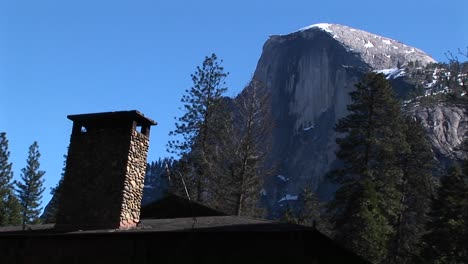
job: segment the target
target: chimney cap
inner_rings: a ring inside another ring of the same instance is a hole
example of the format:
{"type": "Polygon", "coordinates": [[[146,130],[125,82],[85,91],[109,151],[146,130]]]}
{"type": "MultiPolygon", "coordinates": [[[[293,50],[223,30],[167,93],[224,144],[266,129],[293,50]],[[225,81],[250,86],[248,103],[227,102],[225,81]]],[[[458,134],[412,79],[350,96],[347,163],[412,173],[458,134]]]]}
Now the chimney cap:
{"type": "Polygon", "coordinates": [[[130,111],[125,111],[105,112],[85,114],[69,115],[68,114],[67,118],[82,125],[96,125],[102,123],[106,123],[110,122],[115,123],[119,123],[123,122],[134,121],[140,126],[148,126],[157,125],[157,122],[151,119],[146,117],[140,112],[136,110],[132,110],[130,111]]]}

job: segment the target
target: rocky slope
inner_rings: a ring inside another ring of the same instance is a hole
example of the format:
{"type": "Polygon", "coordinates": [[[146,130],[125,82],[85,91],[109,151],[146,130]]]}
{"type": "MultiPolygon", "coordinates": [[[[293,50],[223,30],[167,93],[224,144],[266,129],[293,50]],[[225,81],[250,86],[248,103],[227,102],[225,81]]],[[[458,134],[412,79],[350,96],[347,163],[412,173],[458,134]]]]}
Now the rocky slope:
{"type": "Polygon", "coordinates": [[[320,30],[329,34],[349,51],[356,54],[358,56],[371,67],[375,69],[379,69],[392,68],[396,66],[396,63],[404,67],[406,63],[412,61],[419,61],[423,64],[432,63],[436,61],[422,51],[416,48],[408,46],[396,40],[377,35],[361,30],[342,25],[321,23],[309,26],[299,30],[297,33],[302,33],[303,36],[310,37],[313,31],[320,30]]]}
{"type": "Polygon", "coordinates": [[[422,105],[418,103],[411,104],[406,108],[408,113],[419,119],[426,128],[428,132],[430,141],[433,147],[433,149],[438,160],[446,164],[446,159],[453,160],[462,160],[467,158],[466,154],[461,148],[462,140],[468,136],[468,109],[466,105],[462,104],[443,102],[437,102],[435,103],[422,105]]]}
{"type": "MultiPolygon", "coordinates": [[[[325,199],[332,193],[333,187],[325,183],[324,177],[336,161],[335,154],[336,148],[334,126],[336,121],[347,114],[346,106],[350,103],[349,93],[353,90],[356,83],[365,72],[379,70],[384,73],[394,74],[393,79],[403,76],[405,71],[385,70],[389,68],[397,69],[412,62],[422,66],[436,61],[419,49],[388,38],[345,26],[332,24],[316,24],[287,35],[271,36],[265,44],[253,78],[265,84],[271,94],[275,127],[273,131],[273,144],[269,162],[277,167],[279,176],[268,179],[263,194],[268,207],[276,211],[287,202],[293,202],[306,184],[311,185],[319,191],[325,199]]],[[[425,121],[431,133],[433,145],[442,156],[457,156],[455,149],[466,131],[467,112],[457,108],[448,108],[444,105],[425,108],[414,107],[411,111],[425,121]]]]}

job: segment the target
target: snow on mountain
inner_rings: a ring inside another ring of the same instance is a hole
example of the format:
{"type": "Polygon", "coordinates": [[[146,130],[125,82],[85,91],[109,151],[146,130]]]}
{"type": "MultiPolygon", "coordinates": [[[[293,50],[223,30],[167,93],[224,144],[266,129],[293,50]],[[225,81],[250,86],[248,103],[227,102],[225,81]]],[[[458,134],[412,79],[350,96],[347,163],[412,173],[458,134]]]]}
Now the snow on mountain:
{"type": "Polygon", "coordinates": [[[283,181],[287,181],[290,179],[286,177],[287,176],[281,175],[277,175],[277,179],[278,178],[283,181]]]}
{"type": "Polygon", "coordinates": [[[389,69],[376,70],[373,72],[385,74],[384,75],[386,76],[386,79],[394,79],[402,77],[406,75],[405,69],[403,68],[391,68],[389,69]]]}
{"type": "Polygon", "coordinates": [[[316,24],[301,28],[299,31],[303,31],[307,30],[311,28],[318,28],[329,33],[333,33],[333,31],[328,28],[332,25],[331,24],[325,23],[319,23],[317,24],[316,24]]]}
{"type": "Polygon", "coordinates": [[[365,62],[372,68],[377,70],[384,69],[394,68],[399,61],[404,67],[404,63],[411,61],[418,61],[423,65],[436,62],[434,59],[421,50],[406,45],[396,40],[381,36],[362,30],[352,28],[344,25],[324,23],[318,23],[300,29],[292,33],[285,35],[286,36],[294,34],[303,34],[303,36],[307,36],[307,34],[312,34],[317,31],[325,32],[337,40],[344,46],[350,50],[360,55],[365,62]]]}
{"type": "Polygon", "coordinates": [[[286,195],[279,200],[278,203],[280,203],[284,201],[293,201],[298,200],[298,195],[292,195],[288,194],[286,195]]]}

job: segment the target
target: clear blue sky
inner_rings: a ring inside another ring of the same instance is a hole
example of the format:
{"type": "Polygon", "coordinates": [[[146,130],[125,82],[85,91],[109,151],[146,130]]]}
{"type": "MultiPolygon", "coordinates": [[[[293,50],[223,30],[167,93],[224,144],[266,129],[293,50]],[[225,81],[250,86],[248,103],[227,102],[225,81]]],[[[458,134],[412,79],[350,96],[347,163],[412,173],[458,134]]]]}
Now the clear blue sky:
{"type": "Polygon", "coordinates": [[[10,143],[11,161],[14,165],[15,179],[19,178],[21,168],[25,166],[28,147],[35,140],[39,142],[42,169],[46,171],[45,180],[44,206],[50,200],[49,190],[58,182],[70,135],[72,123],[65,117],[70,114],[137,109],[160,124],[152,129],[149,162],[164,156],[168,132],[174,128],[174,116],[180,116],[180,97],[191,84],[190,75],[203,60],[204,56],[214,52],[224,60],[223,66],[230,74],[228,81],[231,96],[239,92],[252,76],[264,44],[270,35],[289,33],[308,25],[323,22],[343,24],[395,39],[424,50],[438,60],[444,60],[444,51],[467,47],[468,43],[468,0],[429,1],[336,1],[285,0],[189,1],[153,1],[83,0],[79,1],[47,0],[0,0],[0,131],[6,131],[10,143]]]}

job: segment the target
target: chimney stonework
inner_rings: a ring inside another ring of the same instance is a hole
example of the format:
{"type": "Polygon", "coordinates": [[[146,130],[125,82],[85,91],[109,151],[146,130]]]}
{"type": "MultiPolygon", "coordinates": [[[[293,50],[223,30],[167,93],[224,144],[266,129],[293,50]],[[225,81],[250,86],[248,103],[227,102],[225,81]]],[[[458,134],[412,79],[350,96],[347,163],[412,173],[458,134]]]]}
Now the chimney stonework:
{"type": "Polygon", "coordinates": [[[124,229],[135,227],[139,221],[141,203],[149,143],[150,126],[155,125],[154,121],[145,117],[139,111],[123,111],[119,112],[113,112],[67,116],[74,122],[67,159],[67,162],[57,216],[56,229],[77,229],[120,228],[124,229]]]}

